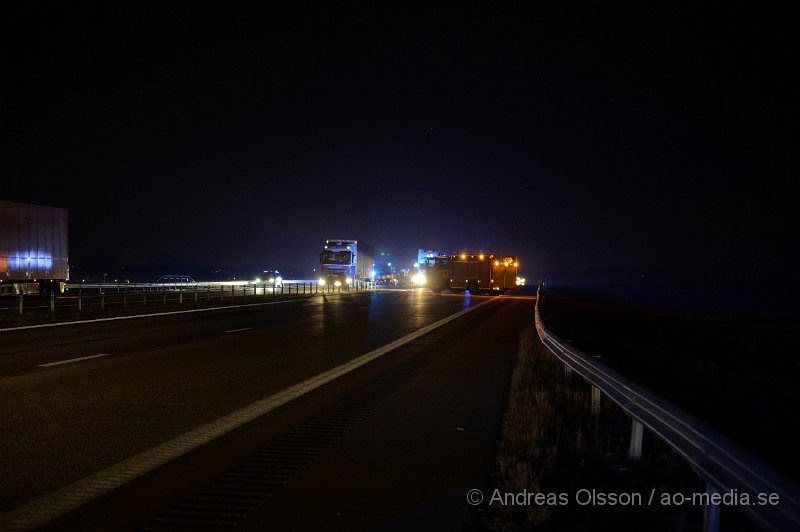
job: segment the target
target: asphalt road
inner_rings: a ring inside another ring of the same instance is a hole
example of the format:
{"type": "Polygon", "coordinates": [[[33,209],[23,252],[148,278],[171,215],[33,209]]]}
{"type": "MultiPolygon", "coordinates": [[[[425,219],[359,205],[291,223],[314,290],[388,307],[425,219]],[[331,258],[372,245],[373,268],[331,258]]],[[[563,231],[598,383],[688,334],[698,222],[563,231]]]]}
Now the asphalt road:
{"type": "Polygon", "coordinates": [[[404,528],[415,523],[475,523],[475,509],[466,503],[467,490],[486,483],[520,331],[533,320],[532,299],[469,297],[414,291],[381,292],[306,298],[221,309],[0,333],[0,511],[7,512],[199,428],[472,306],[489,302],[326,384],[192,450],[59,517],[48,520],[44,528],[60,530],[184,526],[217,518],[243,529],[330,527],[404,528]],[[231,504],[229,492],[244,480],[261,495],[246,504],[231,504]],[[220,513],[220,505],[237,508],[220,513]]]}

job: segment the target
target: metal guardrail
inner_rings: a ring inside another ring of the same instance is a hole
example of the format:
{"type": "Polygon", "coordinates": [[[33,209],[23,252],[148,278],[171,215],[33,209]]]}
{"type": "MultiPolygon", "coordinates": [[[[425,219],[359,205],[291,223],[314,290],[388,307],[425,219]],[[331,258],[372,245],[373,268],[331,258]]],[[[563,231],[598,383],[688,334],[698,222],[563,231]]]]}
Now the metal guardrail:
{"type": "Polygon", "coordinates": [[[346,286],[322,286],[315,280],[284,280],[281,284],[245,281],[166,283],[88,283],[68,284],[65,294],[57,296],[54,292],[47,296],[21,294],[5,298],[0,306],[0,316],[7,311],[19,316],[48,312],[51,317],[66,312],[81,312],[91,307],[98,308],[104,311],[108,308],[124,308],[157,304],[175,304],[206,302],[214,300],[229,301],[238,299],[246,302],[247,298],[301,295],[327,295],[374,290],[376,285],[371,282],[359,282],[346,286]]]}
{"type": "MultiPolygon", "coordinates": [[[[800,487],[791,480],[777,472],[768,465],[702,421],[692,416],[568,344],[544,326],[539,311],[540,285],[535,310],[535,322],[538,335],[546,347],[569,368],[577,373],[593,386],[593,402],[598,401],[601,391],[624,410],[632,419],[630,458],[636,459],[641,455],[642,429],[646,427],[684,458],[707,485],[708,501],[725,493],[733,493],[738,501],[748,500],[751,504],[735,506],[762,528],[777,531],[800,531],[800,487]],[[778,504],[758,504],[764,496],[776,493],[779,499],[778,504]]],[[[719,530],[720,504],[707,504],[705,515],[705,530],[719,530]]]]}
{"type": "MultiPolygon", "coordinates": [[[[318,286],[318,280],[307,279],[289,280],[284,279],[279,283],[275,283],[247,281],[207,281],[185,282],[142,283],[70,283],[66,285],[67,290],[93,289],[122,291],[127,290],[143,290],[176,289],[190,291],[198,290],[202,291],[210,289],[219,291],[223,287],[228,290],[233,289],[275,289],[280,290],[281,286],[287,287],[299,285],[318,286]]],[[[359,281],[354,284],[339,288],[339,287],[328,286],[324,288],[320,287],[319,292],[325,291],[327,292],[350,289],[357,290],[373,289],[376,287],[374,282],[359,281]]]]}

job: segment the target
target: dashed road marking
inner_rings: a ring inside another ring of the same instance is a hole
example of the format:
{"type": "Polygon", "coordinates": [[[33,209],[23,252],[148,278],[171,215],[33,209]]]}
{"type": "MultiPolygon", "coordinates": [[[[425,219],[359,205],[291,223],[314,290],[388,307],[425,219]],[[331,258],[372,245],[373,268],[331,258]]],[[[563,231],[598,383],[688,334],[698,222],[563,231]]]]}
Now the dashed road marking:
{"type": "Polygon", "coordinates": [[[246,328],[242,328],[224,331],[226,333],[233,333],[245,331],[253,329],[253,327],[244,327],[246,328]]]}
{"type": "Polygon", "coordinates": [[[70,363],[107,356],[111,355],[107,353],[105,354],[100,354],[92,355],[65,360],[43,364],[38,365],[38,367],[48,367],[60,365],[70,363]]]}

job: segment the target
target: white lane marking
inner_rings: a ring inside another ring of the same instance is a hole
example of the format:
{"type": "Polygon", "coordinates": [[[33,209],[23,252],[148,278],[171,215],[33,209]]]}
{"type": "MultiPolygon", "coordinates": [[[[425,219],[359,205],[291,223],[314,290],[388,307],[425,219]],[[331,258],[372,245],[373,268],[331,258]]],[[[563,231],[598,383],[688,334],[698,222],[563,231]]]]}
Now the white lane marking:
{"type": "Polygon", "coordinates": [[[177,311],[166,312],[104,318],[95,319],[43,324],[5,328],[0,328],[0,332],[21,330],[79,324],[130,319],[190,313],[202,312],[254,306],[260,306],[305,301],[305,299],[295,299],[289,300],[270,302],[234,305],[177,311]]]}
{"type": "Polygon", "coordinates": [[[48,367],[80,361],[97,358],[101,357],[110,356],[110,354],[98,354],[96,355],[92,355],[76,358],[55,362],[43,364],[38,365],[38,367],[48,367]]]}
{"type": "Polygon", "coordinates": [[[317,388],[376,359],[385,354],[475,309],[500,299],[491,299],[467,308],[327,371],[317,375],[275,394],[240,409],[171,440],[59,489],[0,516],[0,530],[32,530],[169,462],[317,388]]]}
{"type": "Polygon", "coordinates": [[[245,327],[247,328],[242,328],[238,329],[223,331],[226,333],[232,333],[250,330],[254,328],[252,327],[245,327]]]}

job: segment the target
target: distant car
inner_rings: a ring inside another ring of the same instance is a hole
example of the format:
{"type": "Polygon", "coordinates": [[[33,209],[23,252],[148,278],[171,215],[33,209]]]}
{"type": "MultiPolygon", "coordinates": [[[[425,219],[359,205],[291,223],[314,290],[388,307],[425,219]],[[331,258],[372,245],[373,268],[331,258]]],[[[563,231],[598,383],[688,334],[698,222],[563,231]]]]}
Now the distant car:
{"type": "Polygon", "coordinates": [[[260,281],[268,284],[273,284],[277,286],[281,286],[283,281],[282,277],[279,271],[275,270],[267,270],[263,272],[260,281]]]}

